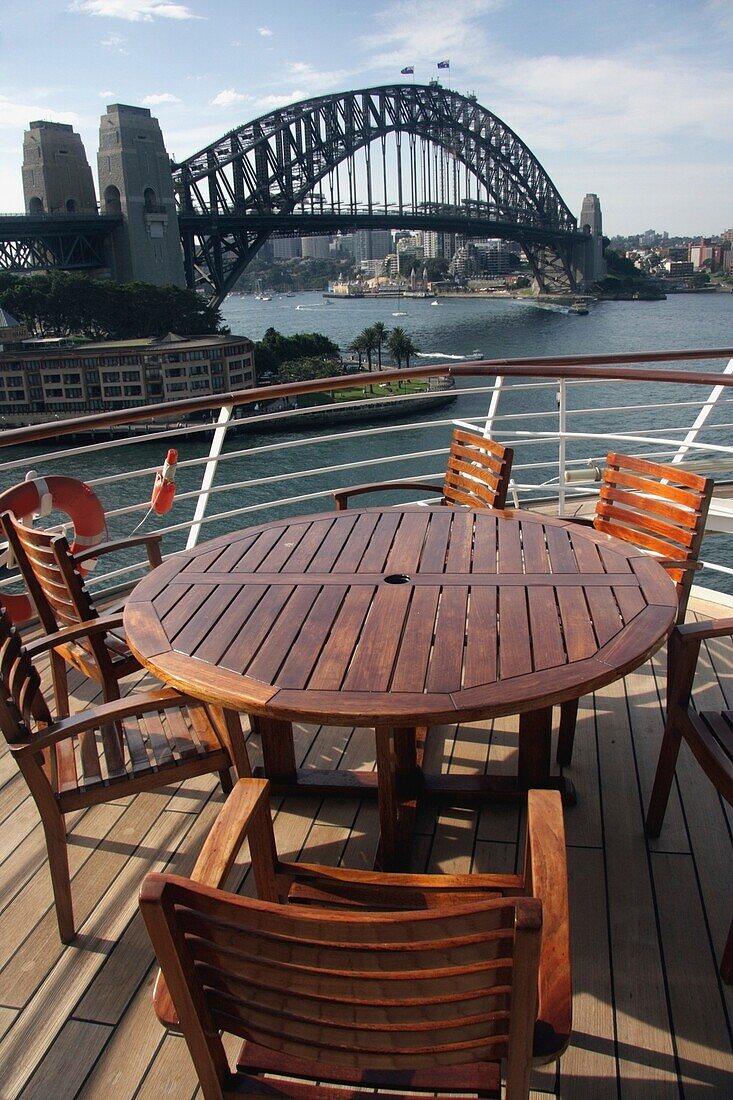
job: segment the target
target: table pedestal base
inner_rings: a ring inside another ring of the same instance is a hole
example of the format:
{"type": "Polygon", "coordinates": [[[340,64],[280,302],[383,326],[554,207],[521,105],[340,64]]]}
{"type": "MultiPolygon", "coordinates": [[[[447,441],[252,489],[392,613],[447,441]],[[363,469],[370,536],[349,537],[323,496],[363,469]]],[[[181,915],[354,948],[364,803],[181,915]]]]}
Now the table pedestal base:
{"type": "Polygon", "coordinates": [[[406,871],[418,800],[422,797],[444,799],[458,802],[467,800],[514,799],[526,796],[527,790],[535,788],[560,790],[565,805],[575,805],[576,795],[571,779],[550,774],[551,746],[551,707],[520,715],[519,760],[517,776],[424,773],[422,766],[428,730],[424,727],[377,727],[375,731],[377,771],[296,768],[291,724],[269,719],[256,719],[255,726],[262,739],[264,767],[255,769],[255,774],[269,778],[274,792],[362,797],[377,795],[379,800],[380,838],[377,867],[390,871],[406,871]]]}

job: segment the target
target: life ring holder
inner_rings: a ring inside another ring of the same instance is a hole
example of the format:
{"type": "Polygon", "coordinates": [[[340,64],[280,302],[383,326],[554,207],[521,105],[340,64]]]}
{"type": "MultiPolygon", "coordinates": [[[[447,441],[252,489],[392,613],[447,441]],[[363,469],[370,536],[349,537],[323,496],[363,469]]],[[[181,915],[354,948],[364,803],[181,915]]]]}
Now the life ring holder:
{"type": "MultiPolygon", "coordinates": [[[[42,479],[32,470],[23,482],[10,488],[0,495],[0,514],[9,511],[23,523],[48,515],[53,510],[65,512],[73,522],[74,536],[70,549],[73,553],[82,551],[99,544],[106,539],[107,525],[103,507],[93,488],[77,479],[61,475],[51,475],[42,479]]],[[[18,594],[0,592],[0,598],[14,624],[20,624],[32,618],[35,613],[32,603],[25,593],[18,594]]],[[[82,576],[94,568],[97,561],[90,559],[78,568],[82,576]]]]}

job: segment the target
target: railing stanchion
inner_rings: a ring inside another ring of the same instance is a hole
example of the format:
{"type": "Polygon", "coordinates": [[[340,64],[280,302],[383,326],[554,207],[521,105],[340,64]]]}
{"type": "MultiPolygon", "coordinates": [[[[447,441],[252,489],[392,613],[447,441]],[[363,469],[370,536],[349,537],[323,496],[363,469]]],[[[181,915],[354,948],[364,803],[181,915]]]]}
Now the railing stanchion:
{"type": "Polygon", "coordinates": [[[559,442],[558,465],[559,482],[558,495],[558,516],[564,516],[565,512],[566,491],[565,484],[566,460],[566,382],[561,377],[558,381],[558,391],[557,395],[559,423],[559,442]]]}
{"type": "Polygon", "coordinates": [[[205,467],[201,487],[200,494],[197,498],[195,512],[188,536],[186,547],[187,551],[196,546],[198,541],[203,519],[208,505],[209,493],[215,478],[219,460],[224,444],[228,427],[233,413],[233,405],[226,405],[221,407],[216,427],[212,438],[208,460],[205,467]]]}
{"type": "Polygon", "coordinates": [[[495,381],[483,434],[484,438],[492,439],[493,423],[497,414],[499,401],[504,382],[504,377],[500,375],[495,378],[495,381]]]}
{"type": "MultiPolygon", "coordinates": [[[[699,414],[672,460],[673,465],[683,462],[692,444],[696,441],[697,437],[724,390],[724,386],[716,386],[711,391],[699,414]]],[[[730,359],[722,373],[729,375],[733,372],[733,359],[730,359]]]]}

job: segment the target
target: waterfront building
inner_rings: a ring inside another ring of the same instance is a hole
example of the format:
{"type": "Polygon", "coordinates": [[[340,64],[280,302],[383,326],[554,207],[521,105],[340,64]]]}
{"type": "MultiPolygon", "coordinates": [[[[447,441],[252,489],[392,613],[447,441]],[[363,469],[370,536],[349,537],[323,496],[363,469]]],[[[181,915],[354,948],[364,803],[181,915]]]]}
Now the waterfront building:
{"type": "Polygon", "coordinates": [[[208,335],[183,337],[171,333],[161,338],[81,343],[59,338],[24,340],[0,352],[0,405],[3,409],[2,426],[31,423],[52,418],[115,410],[250,388],[255,385],[254,347],[251,341],[241,336],[208,335]]]}
{"type": "Polygon", "coordinates": [[[6,346],[11,346],[29,336],[27,327],[10,314],[7,310],[0,306],[0,352],[5,350],[6,346]]]}

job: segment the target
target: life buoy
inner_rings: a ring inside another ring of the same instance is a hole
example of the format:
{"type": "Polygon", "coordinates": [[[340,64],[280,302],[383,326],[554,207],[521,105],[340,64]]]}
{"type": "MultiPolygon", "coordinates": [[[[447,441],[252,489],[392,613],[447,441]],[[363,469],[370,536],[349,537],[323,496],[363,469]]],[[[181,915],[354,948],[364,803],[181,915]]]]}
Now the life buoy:
{"type": "MultiPolygon", "coordinates": [[[[47,515],[54,509],[66,513],[74,525],[74,536],[71,545],[71,553],[82,551],[99,544],[105,539],[107,528],[103,506],[92,488],[79,480],[61,475],[51,475],[43,479],[31,472],[24,481],[0,494],[0,514],[10,510],[21,522],[27,518],[47,515]]],[[[1,593],[0,597],[13,623],[19,624],[34,616],[34,609],[28,596],[24,594],[1,593]]],[[[91,559],[78,568],[82,576],[95,566],[97,562],[91,559]]]]}

